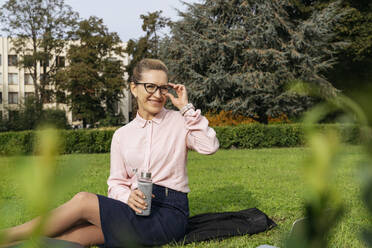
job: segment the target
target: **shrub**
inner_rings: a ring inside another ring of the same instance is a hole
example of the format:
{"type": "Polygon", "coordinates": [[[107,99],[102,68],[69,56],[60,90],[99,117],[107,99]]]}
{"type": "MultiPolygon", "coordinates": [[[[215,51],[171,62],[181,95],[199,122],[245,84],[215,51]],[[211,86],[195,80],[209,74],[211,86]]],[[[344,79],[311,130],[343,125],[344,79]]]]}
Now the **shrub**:
{"type": "MultiPolygon", "coordinates": [[[[283,147],[288,147],[303,146],[305,142],[304,139],[304,126],[301,124],[277,124],[273,125],[251,124],[245,124],[234,126],[222,126],[214,127],[222,149],[237,148],[251,149],[256,148],[283,147]]],[[[74,153],[106,153],[110,151],[111,139],[115,129],[108,129],[74,130],[62,130],[61,135],[62,139],[61,143],[60,152],[65,154],[74,153]]],[[[0,133],[0,155],[21,154],[27,154],[32,153],[35,131],[25,131],[21,132],[10,132],[0,133]]],[[[354,144],[360,144],[359,130],[357,126],[351,125],[329,124],[315,125],[321,131],[332,129],[338,132],[343,142],[354,144]]]]}
{"type": "Polygon", "coordinates": [[[0,132],[9,131],[15,131],[32,130],[36,128],[41,125],[48,124],[53,126],[59,129],[68,129],[69,127],[67,119],[66,114],[63,110],[53,109],[45,109],[39,112],[36,105],[35,98],[31,97],[27,97],[24,105],[21,105],[19,109],[15,111],[12,111],[13,113],[12,117],[6,118],[0,120],[0,132]]]}
{"type": "Polygon", "coordinates": [[[42,111],[42,118],[40,122],[37,123],[40,124],[49,124],[54,126],[55,128],[60,129],[68,129],[69,127],[68,122],[65,111],[57,109],[47,109],[42,111]]]}
{"type": "Polygon", "coordinates": [[[233,114],[232,111],[225,111],[223,110],[218,113],[210,112],[206,112],[205,116],[208,120],[210,126],[227,126],[243,124],[249,124],[257,122],[252,118],[237,114],[233,114]]]}
{"type": "MultiPolygon", "coordinates": [[[[223,110],[218,113],[215,113],[210,111],[205,114],[205,116],[208,120],[210,126],[234,126],[244,124],[249,124],[258,123],[257,118],[258,120],[258,115],[253,118],[249,117],[238,114],[233,114],[232,111],[225,111],[223,110]]],[[[281,114],[275,117],[269,116],[268,119],[268,123],[271,124],[275,124],[292,123],[284,113],[281,114]]]]}

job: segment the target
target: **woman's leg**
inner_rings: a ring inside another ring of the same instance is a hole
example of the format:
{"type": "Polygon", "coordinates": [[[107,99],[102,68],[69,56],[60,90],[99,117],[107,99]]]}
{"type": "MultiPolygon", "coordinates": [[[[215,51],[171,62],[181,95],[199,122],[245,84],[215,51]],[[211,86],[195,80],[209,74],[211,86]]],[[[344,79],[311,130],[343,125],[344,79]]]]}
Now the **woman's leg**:
{"type": "MultiPolygon", "coordinates": [[[[59,207],[51,211],[44,227],[43,235],[51,237],[54,237],[66,231],[80,222],[84,221],[101,229],[99,206],[98,198],[95,194],[84,192],[79,192],[72,199],[59,207]]],[[[40,222],[40,216],[30,221],[21,225],[4,230],[7,242],[10,242],[20,240],[27,239],[34,229],[40,222]]]]}
{"type": "Polygon", "coordinates": [[[93,245],[102,244],[104,243],[104,236],[101,228],[91,224],[81,224],[83,225],[76,226],[72,228],[66,232],[54,238],[73,242],[75,242],[88,247],[93,245]]]}

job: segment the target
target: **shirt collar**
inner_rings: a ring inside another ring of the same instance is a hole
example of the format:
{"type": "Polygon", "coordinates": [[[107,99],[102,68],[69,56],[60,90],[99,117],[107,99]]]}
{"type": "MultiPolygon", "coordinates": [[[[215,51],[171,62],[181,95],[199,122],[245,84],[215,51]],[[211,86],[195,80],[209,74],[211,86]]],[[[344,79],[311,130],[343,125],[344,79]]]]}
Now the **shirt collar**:
{"type": "Polygon", "coordinates": [[[155,115],[152,120],[146,120],[141,117],[137,111],[137,114],[135,120],[141,128],[144,128],[149,121],[152,121],[156,123],[156,124],[160,124],[164,117],[167,111],[165,108],[162,108],[160,112],[155,115]]]}

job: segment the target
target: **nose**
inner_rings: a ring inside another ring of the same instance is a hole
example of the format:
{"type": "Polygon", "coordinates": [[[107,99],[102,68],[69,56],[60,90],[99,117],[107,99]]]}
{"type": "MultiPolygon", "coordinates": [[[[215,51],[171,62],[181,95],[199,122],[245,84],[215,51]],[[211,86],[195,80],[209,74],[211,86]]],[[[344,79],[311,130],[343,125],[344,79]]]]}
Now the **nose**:
{"type": "Polygon", "coordinates": [[[154,91],[153,95],[160,98],[162,97],[161,91],[160,93],[160,88],[157,88],[155,92],[154,91]]]}

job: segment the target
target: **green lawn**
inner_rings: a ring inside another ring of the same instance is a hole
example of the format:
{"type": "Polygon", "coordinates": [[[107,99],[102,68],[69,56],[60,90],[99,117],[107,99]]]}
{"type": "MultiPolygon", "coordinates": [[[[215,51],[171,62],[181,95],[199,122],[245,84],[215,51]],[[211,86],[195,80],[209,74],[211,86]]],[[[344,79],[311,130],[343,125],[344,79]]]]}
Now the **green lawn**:
{"type": "MultiPolygon", "coordinates": [[[[247,208],[256,207],[268,214],[279,225],[272,230],[257,235],[236,237],[219,242],[208,242],[189,245],[185,247],[255,247],[262,244],[269,244],[282,247],[282,239],[289,230],[293,221],[302,216],[302,197],[305,189],[301,173],[301,163],[307,155],[307,150],[303,148],[282,148],[280,149],[237,150],[221,150],[210,156],[201,155],[190,151],[188,162],[188,169],[191,191],[189,195],[191,215],[208,212],[233,211],[247,208]]],[[[359,198],[359,188],[356,163],[361,159],[361,151],[359,147],[347,147],[337,169],[336,185],[341,194],[347,209],[346,214],[333,231],[330,247],[364,247],[359,240],[359,233],[362,226],[366,226],[369,222],[367,212],[359,198]]],[[[74,175],[73,181],[68,183],[74,186],[61,196],[58,204],[68,200],[76,193],[80,191],[87,191],[106,195],[107,188],[106,181],[109,174],[109,154],[84,154],[82,155],[66,155],[60,156],[58,161],[59,173],[64,173],[73,164],[77,162],[82,169],[74,175]]],[[[0,224],[0,228],[22,223],[30,219],[34,214],[26,209],[24,203],[17,190],[19,183],[10,176],[16,158],[0,157],[1,178],[0,183],[0,200],[4,200],[6,207],[2,207],[0,215],[7,217],[0,224]]]]}

